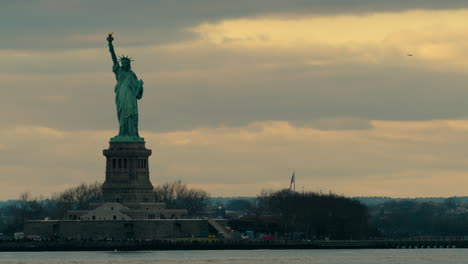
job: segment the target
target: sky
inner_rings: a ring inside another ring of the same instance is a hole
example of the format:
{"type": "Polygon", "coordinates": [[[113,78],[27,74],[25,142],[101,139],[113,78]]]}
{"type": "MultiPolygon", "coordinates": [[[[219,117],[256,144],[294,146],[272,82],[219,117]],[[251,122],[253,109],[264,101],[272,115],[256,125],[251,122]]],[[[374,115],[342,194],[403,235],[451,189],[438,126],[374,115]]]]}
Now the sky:
{"type": "Polygon", "coordinates": [[[153,153],[149,161],[151,180],[154,185],[180,180],[192,187],[205,189],[213,196],[255,196],[263,189],[289,188],[290,176],[295,170],[297,190],[332,192],[348,196],[430,197],[468,196],[468,39],[468,2],[464,0],[211,0],[71,1],[49,0],[5,0],[0,3],[0,55],[3,59],[0,72],[0,200],[15,199],[24,191],[36,195],[50,195],[84,182],[104,181],[105,159],[102,153],[118,129],[113,90],[115,83],[106,40],[107,32],[114,32],[115,52],[133,57],[132,70],[145,82],[143,99],[139,101],[140,133],[153,153]]]}

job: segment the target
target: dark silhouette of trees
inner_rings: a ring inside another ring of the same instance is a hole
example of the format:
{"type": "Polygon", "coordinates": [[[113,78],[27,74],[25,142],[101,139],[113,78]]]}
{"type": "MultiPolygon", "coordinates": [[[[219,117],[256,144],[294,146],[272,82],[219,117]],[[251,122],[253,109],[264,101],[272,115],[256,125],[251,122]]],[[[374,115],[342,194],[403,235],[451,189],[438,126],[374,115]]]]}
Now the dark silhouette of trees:
{"type": "MultiPolygon", "coordinates": [[[[230,201],[225,208],[236,212],[238,216],[231,219],[229,225],[239,231],[252,230],[265,233],[276,234],[285,237],[295,238],[299,236],[310,239],[356,239],[371,238],[379,236],[386,238],[399,238],[421,236],[468,236],[468,204],[454,198],[449,198],[442,202],[428,202],[424,200],[395,200],[367,207],[356,200],[333,194],[325,194],[309,192],[295,192],[285,189],[277,191],[262,191],[256,200],[242,199],[235,199],[230,201]]],[[[53,195],[49,198],[39,197],[33,197],[28,193],[22,193],[15,202],[11,202],[0,208],[0,233],[11,234],[22,230],[24,220],[61,219],[68,210],[85,210],[90,208],[90,203],[101,203],[101,184],[96,182],[89,184],[82,184],[53,195]]],[[[187,209],[190,216],[202,216],[209,202],[209,196],[207,192],[199,189],[190,188],[180,181],[158,185],[154,190],[154,194],[157,201],[166,203],[166,207],[170,209],[187,209]]]]}
{"type": "Polygon", "coordinates": [[[27,220],[42,220],[46,218],[55,219],[60,219],[63,217],[67,210],[84,209],[88,209],[90,202],[99,202],[101,198],[101,184],[96,182],[95,183],[87,184],[83,183],[78,186],[70,188],[60,193],[52,195],[51,199],[42,197],[32,197],[30,193],[22,193],[16,202],[0,208],[0,216],[4,219],[0,223],[0,233],[10,234],[24,230],[23,229],[23,223],[27,220]]]}
{"type": "Polygon", "coordinates": [[[332,194],[320,194],[309,192],[300,193],[286,189],[278,191],[263,191],[258,198],[258,218],[265,217],[275,217],[279,220],[279,224],[277,232],[281,234],[288,234],[292,237],[293,233],[302,233],[305,238],[310,238],[351,239],[362,239],[367,237],[369,232],[367,207],[355,200],[332,194]]]}
{"type": "Polygon", "coordinates": [[[21,194],[16,202],[1,208],[0,209],[0,215],[3,219],[0,223],[0,233],[11,234],[15,232],[21,231],[23,228],[23,224],[25,220],[35,220],[44,219],[49,214],[53,211],[53,207],[54,203],[47,199],[32,197],[30,193],[26,192],[21,194]]]}
{"type": "Polygon", "coordinates": [[[89,184],[83,183],[75,187],[70,188],[60,193],[52,195],[51,201],[52,200],[56,202],[55,209],[55,213],[52,217],[63,217],[68,210],[84,210],[89,209],[90,203],[94,203],[101,202],[102,195],[101,188],[102,184],[97,182],[89,184]]]}
{"type": "Polygon", "coordinates": [[[400,238],[420,236],[464,236],[468,235],[468,226],[465,224],[468,223],[468,205],[464,203],[458,203],[452,198],[447,198],[444,203],[424,202],[420,202],[411,200],[395,201],[388,202],[371,208],[371,220],[378,228],[384,237],[395,238],[400,238]]]}
{"type": "Polygon", "coordinates": [[[234,199],[230,201],[229,201],[225,207],[226,210],[239,211],[243,211],[247,212],[252,210],[254,207],[255,206],[254,203],[249,200],[245,199],[234,199]]]}

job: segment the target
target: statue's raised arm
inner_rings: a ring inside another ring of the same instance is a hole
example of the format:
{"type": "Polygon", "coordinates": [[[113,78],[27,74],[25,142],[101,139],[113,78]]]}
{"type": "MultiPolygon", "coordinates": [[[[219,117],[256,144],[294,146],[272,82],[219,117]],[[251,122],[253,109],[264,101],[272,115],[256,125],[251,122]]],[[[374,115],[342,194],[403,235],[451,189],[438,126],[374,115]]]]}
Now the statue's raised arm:
{"type": "Polygon", "coordinates": [[[110,51],[113,63],[115,65],[117,64],[118,66],[118,61],[116,56],[115,53],[114,48],[112,42],[114,40],[113,36],[112,38],[113,32],[110,32],[107,38],[109,48],[109,52],[110,51]]]}

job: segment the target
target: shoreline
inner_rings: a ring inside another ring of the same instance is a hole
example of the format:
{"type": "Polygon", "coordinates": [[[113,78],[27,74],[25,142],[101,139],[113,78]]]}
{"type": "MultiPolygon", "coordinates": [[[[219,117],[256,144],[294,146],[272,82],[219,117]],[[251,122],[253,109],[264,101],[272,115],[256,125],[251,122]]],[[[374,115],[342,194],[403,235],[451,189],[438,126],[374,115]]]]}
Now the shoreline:
{"type": "Polygon", "coordinates": [[[307,241],[275,240],[270,241],[256,240],[242,240],[220,239],[205,240],[193,239],[179,239],[175,240],[167,239],[162,240],[142,241],[0,241],[0,252],[68,251],[118,251],[169,250],[232,250],[285,249],[390,249],[433,248],[468,248],[468,241],[462,240],[424,240],[416,241],[394,240],[331,240],[327,241],[323,240],[307,241]]]}

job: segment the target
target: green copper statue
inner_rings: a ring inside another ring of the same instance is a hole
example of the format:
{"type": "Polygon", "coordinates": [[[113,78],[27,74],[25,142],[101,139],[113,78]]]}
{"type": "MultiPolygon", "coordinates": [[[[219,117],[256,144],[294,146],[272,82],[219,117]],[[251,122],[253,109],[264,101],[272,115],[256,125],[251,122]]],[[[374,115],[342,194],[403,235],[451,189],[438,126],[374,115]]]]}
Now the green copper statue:
{"type": "Polygon", "coordinates": [[[117,115],[119,123],[119,134],[111,139],[111,142],[140,142],[145,140],[139,136],[138,129],[138,109],[137,100],[141,99],[143,94],[143,81],[138,79],[135,73],[131,69],[131,59],[126,56],[121,56],[120,59],[121,66],[117,59],[112,42],[114,40],[112,36],[113,33],[109,33],[107,39],[113,63],[113,68],[117,82],[115,86],[115,99],[117,110],[117,115]]]}

